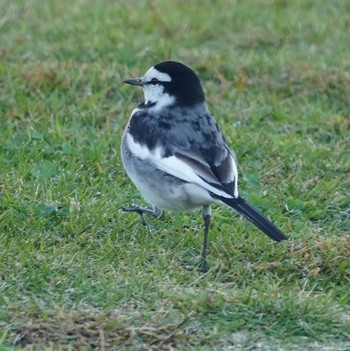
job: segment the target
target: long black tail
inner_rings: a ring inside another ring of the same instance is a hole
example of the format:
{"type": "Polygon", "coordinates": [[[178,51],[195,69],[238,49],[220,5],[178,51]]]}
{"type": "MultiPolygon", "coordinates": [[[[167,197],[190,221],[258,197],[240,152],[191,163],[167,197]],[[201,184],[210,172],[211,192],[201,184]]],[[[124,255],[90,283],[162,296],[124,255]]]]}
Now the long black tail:
{"type": "Polygon", "coordinates": [[[247,219],[266,234],[274,240],[277,241],[287,240],[287,237],[283,234],[281,230],[275,226],[272,222],[255,208],[241,197],[234,199],[229,199],[221,197],[220,196],[220,200],[235,210],[247,219]]]}

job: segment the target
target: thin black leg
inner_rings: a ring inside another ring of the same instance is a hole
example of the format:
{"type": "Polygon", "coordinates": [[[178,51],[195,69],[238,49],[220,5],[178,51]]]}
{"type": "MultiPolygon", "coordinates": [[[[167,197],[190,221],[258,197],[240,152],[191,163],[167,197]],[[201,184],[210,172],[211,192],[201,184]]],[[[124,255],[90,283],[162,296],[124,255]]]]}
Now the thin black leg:
{"type": "Polygon", "coordinates": [[[208,272],[208,268],[206,260],[207,253],[208,239],[210,223],[211,215],[211,210],[210,206],[204,206],[203,209],[204,229],[204,236],[202,250],[201,256],[202,264],[201,263],[202,272],[204,273],[208,272]]]}

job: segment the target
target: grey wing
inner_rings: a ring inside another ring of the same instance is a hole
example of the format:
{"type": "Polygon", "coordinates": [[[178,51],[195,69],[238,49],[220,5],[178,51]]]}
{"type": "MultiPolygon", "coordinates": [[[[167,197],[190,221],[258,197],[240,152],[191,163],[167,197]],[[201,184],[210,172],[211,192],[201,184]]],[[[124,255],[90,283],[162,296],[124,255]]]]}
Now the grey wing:
{"type": "Polygon", "coordinates": [[[216,188],[224,191],[230,195],[238,198],[238,184],[237,180],[238,176],[237,168],[234,157],[229,149],[224,145],[213,145],[209,146],[198,147],[192,146],[189,148],[177,148],[173,155],[192,167],[195,173],[212,186],[216,188]]]}

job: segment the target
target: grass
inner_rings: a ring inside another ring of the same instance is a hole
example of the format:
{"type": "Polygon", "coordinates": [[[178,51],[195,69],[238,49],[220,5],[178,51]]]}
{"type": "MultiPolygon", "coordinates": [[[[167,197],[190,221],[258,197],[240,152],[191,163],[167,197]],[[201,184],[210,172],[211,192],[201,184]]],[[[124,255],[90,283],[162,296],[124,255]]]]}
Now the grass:
{"type": "Polygon", "coordinates": [[[69,350],[110,349],[129,350],[348,350],[350,331],[349,159],[350,51],[348,43],[350,7],[346,1],[279,0],[206,2],[202,1],[66,1],[0,1],[0,168],[0,350],[69,350]],[[122,84],[123,79],[141,75],[152,65],[166,59],[179,60],[193,67],[203,82],[209,107],[238,155],[241,193],[270,216],[291,239],[277,245],[224,207],[215,207],[209,245],[209,273],[203,277],[197,267],[202,241],[202,220],[199,212],[166,214],[162,220],[149,219],[151,234],[142,227],[138,216],[121,212],[118,208],[133,201],[144,202],[123,171],[119,155],[120,139],[131,110],[141,98],[141,92],[122,84]]]}

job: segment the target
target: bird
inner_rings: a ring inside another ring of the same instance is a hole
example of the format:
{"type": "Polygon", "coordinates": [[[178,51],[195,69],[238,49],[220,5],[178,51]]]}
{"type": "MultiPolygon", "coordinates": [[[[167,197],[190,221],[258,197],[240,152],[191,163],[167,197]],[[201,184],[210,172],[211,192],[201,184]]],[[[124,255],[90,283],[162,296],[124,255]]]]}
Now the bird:
{"type": "Polygon", "coordinates": [[[152,67],[140,78],[125,79],[124,83],[143,88],[144,100],[132,112],[123,134],[121,145],[121,158],[125,171],[138,190],[151,207],[142,207],[133,203],[130,207],[122,207],[123,211],[139,213],[145,225],[144,214],[160,217],[163,210],[174,211],[187,211],[203,208],[204,230],[203,244],[201,251],[201,268],[204,273],[208,272],[207,253],[209,230],[212,213],[211,206],[218,203],[227,205],[249,221],[275,241],[279,242],[287,239],[284,233],[264,215],[239,194],[238,185],[238,174],[235,154],[230,149],[224,135],[207,106],[203,89],[199,79],[195,72],[185,64],[174,61],[164,61],[152,67]]]}

